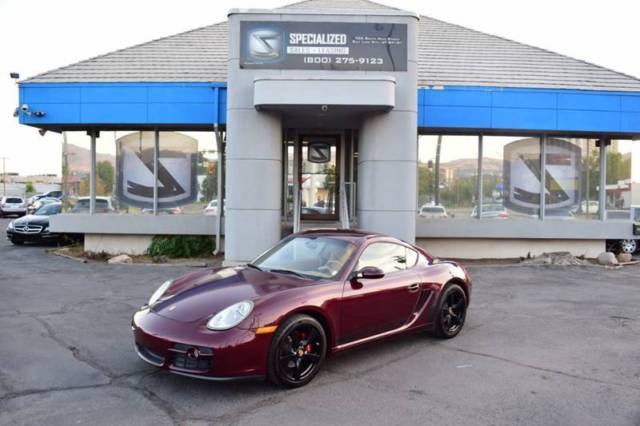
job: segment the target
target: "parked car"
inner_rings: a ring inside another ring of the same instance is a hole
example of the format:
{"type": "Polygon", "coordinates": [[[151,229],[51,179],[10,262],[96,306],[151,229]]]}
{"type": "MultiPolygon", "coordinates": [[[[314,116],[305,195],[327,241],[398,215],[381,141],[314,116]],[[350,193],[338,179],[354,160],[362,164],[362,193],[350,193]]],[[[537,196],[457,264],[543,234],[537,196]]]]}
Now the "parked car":
{"type": "MultiPolygon", "coordinates": [[[[180,207],[176,206],[174,207],[165,207],[159,208],[157,209],[158,215],[174,215],[181,214],[184,212],[183,211],[180,207]]],[[[141,213],[148,214],[153,214],[153,208],[144,208],[141,213]]]]}
{"type": "MultiPolygon", "coordinates": [[[[204,207],[203,213],[207,215],[217,215],[218,213],[218,199],[214,199],[209,202],[205,208],[204,207]]],[[[226,212],[226,200],[223,201],[224,206],[223,210],[226,212]]]]}
{"type": "Polygon", "coordinates": [[[43,206],[47,204],[56,203],[60,201],[56,198],[52,198],[44,197],[40,198],[33,203],[27,207],[27,214],[31,214],[43,206]]]}
{"type": "Polygon", "coordinates": [[[62,209],[62,204],[58,202],[44,205],[33,214],[25,216],[10,222],[6,230],[7,238],[15,245],[21,245],[27,242],[39,242],[58,241],[61,235],[49,232],[49,217],[60,213],[62,209]]]}
{"type": "Polygon", "coordinates": [[[435,218],[447,218],[448,216],[446,210],[443,206],[439,205],[424,205],[420,208],[419,215],[420,217],[432,219],[435,218]]]}
{"type": "Polygon", "coordinates": [[[59,200],[61,200],[63,196],[63,192],[60,190],[53,190],[44,194],[44,197],[51,198],[55,198],[59,200]]]}
{"type": "MultiPolygon", "coordinates": [[[[610,240],[607,241],[607,250],[615,252],[632,254],[640,251],[640,237],[636,239],[610,240]]],[[[607,211],[607,219],[630,219],[635,224],[640,225],[640,205],[635,205],[630,207],[630,210],[619,211],[620,212],[619,217],[614,214],[611,218],[612,213],[617,211],[607,211]],[[621,213],[624,212],[624,215],[621,213]]]]}
{"type": "MultiPolygon", "coordinates": [[[[95,204],[95,213],[111,213],[115,211],[110,197],[96,197],[95,204]]],[[[90,197],[79,197],[76,202],[76,203],[70,211],[70,213],[89,213],[90,209],[90,197]]]]}
{"type": "Polygon", "coordinates": [[[25,201],[23,198],[16,196],[3,196],[0,200],[0,217],[13,216],[19,217],[23,216],[27,213],[27,209],[25,201]]]}
{"type": "MultiPolygon", "coordinates": [[[[497,204],[494,203],[490,204],[483,204],[481,213],[480,218],[485,219],[492,219],[490,218],[502,219],[509,218],[508,210],[501,204],[497,204]]],[[[478,209],[476,205],[471,213],[471,217],[477,217],[478,213],[478,209]]]]}
{"type": "Polygon", "coordinates": [[[176,374],[212,380],[266,376],[271,381],[285,387],[298,387],[309,383],[318,372],[327,356],[394,335],[420,331],[430,331],[440,338],[452,338],[459,334],[464,325],[471,292],[471,278],[458,263],[434,259],[421,248],[384,235],[353,230],[324,230],[308,231],[291,235],[244,267],[205,269],[165,282],[152,294],[148,302],[131,319],[137,355],[146,362],[176,374]]]}

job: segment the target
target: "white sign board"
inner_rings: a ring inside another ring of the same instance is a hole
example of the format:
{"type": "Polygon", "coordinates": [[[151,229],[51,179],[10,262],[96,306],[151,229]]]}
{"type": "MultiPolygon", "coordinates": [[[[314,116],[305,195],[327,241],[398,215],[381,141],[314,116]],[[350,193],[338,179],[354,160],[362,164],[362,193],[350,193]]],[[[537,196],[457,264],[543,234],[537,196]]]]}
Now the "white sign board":
{"type": "MultiPolygon", "coordinates": [[[[196,200],[198,191],[197,176],[197,140],[182,134],[173,132],[161,132],[158,166],[158,204],[159,208],[172,207],[188,204],[196,200]]],[[[154,145],[154,132],[135,132],[119,138],[116,142],[117,151],[116,162],[117,175],[116,196],[123,203],[144,208],[153,208],[154,172],[154,163],[153,159],[154,145]]]]}
{"type": "MultiPolygon", "coordinates": [[[[504,203],[507,208],[527,214],[536,214],[540,208],[541,178],[540,144],[538,138],[529,138],[516,141],[504,146],[504,156],[503,171],[505,192],[504,197],[504,203]]],[[[547,209],[569,209],[580,202],[581,176],[581,150],[579,146],[564,140],[548,139],[546,144],[545,169],[545,205],[547,209]]]]}

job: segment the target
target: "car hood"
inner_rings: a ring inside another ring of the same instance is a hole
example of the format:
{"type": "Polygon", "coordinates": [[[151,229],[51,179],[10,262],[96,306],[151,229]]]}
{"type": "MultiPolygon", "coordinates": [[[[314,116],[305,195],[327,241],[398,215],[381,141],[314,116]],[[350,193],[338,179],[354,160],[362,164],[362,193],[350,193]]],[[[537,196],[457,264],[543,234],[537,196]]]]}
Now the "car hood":
{"type": "Polygon", "coordinates": [[[245,300],[251,300],[255,302],[259,299],[271,294],[305,286],[313,285],[316,281],[281,274],[277,274],[246,267],[234,267],[232,268],[206,269],[176,279],[165,293],[166,299],[153,306],[152,310],[156,313],[167,318],[183,322],[201,321],[212,316],[223,309],[235,303],[245,300]]]}
{"type": "Polygon", "coordinates": [[[14,225],[27,223],[35,225],[46,226],[49,224],[49,216],[31,215],[27,215],[13,221],[14,225]]]}

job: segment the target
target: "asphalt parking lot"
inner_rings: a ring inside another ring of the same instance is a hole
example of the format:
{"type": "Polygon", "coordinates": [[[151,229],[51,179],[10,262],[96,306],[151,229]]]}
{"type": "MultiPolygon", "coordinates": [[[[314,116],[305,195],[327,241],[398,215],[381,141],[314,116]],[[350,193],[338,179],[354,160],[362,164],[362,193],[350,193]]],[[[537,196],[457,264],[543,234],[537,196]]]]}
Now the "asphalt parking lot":
{"type": "Polygon", "coordinates": [[[133,350],[129,318],[163,280],[188,272],[188,267],[168,266],[85,264],[47,254],[42,246],[13,247],[3,236],[8,220],[0,219],[0,424],[97,425],[132,424],[365,424],[406,425],[410,424],[555,425],[640,425],[640,266],[614,270],[592,267],[475,266],[469,268],[475,285],[466,329],[454,340],[440,341],[421,334],[372,345],[328,360],[319,376],[305,388],[285,391],[262,382],[212,383],[176,376],[154,369],[138,359],[133,350]]]}

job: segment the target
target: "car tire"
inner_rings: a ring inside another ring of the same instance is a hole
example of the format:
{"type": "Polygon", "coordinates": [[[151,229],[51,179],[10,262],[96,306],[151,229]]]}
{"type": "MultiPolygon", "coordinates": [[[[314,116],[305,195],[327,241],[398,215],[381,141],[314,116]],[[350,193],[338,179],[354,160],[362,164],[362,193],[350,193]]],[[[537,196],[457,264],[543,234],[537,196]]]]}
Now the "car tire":
{"type": "Polygon", "coordinates": [[[9,240],[13,243],[11,244],[17,245],[19,246],[24,244],[24,241],[13,238],[12,238],[9,240]]]}
{"type": "Polygon", "coordinates": [[[442,291],[438,303],[435,308],[436,310],[435,316],[434,333],[438,338],[448,339],[457,336],[463,328],[466,317],[467,305],[467,299],[466,294],[460,285],[456,284],[448,284],[442,291]]]}
{"type": "Polygon", "coordinates": [[[629,239],[625,240],[620,240],[618,243],[618,249],[620,253],[632,254],[636,252],[638,248],[638,241],[633,239],[629,239]]]}
{"type": "Polygon", "coordinates": [[[325,330],[319,322],[311,316],[298,314],[286,319],[278,328],[272,339],[267,362],[268,378],[272,383],[288,388],[295,388],[303,386],[309,383],[319,371],[326,356],[327,348],[327,339],[325,330]]]}

